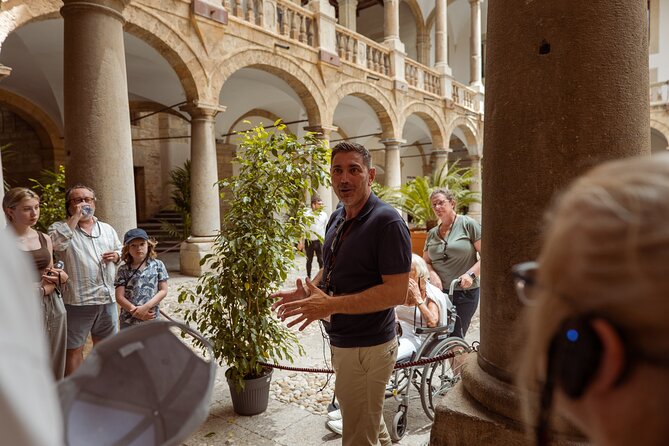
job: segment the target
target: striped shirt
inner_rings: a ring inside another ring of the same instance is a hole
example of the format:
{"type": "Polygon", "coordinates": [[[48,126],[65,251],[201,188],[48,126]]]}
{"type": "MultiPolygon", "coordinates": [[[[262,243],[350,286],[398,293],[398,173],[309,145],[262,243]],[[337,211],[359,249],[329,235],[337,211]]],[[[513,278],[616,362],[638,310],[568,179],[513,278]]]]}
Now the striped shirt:
{"type": "Polygon", "coordinates": [[[112,262],[102,262],[102,253],[115,250],[120,255],[122,245],[113,227],[108,224],[101,222],[97,219],[90,236],[78,227],[73,232],[65,221],[56,222],[49,227],[48,232],[52,239],[55,258],[64,262],[64,268],[69,277],[68,285],[63,288],[63,297],[64,303],[72,305],[94,305],[107,304],[115,301],[114,280],[116,272],[116,265],[112,262]]]}

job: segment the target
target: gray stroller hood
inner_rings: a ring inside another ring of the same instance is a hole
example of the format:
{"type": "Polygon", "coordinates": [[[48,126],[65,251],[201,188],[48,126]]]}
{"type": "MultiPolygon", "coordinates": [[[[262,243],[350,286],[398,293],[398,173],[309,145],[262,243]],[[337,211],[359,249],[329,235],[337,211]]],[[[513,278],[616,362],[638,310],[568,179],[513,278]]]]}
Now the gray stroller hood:
{"type": "Polygon", "coordinates": [[[207,418],[214,381],[216,367],[210,343],[198,333],[182,323],[163,321],[152,321],[128,328],[98,344],[77,371],[59,383],[58,388],[65,426],[65,443],[72,446],[109,445],[180,445],[207,418]],[[205,345],[209,352],[209,363],[199,357],[171,331],[170,327],[177,327],[193,336],[205,345]]]}

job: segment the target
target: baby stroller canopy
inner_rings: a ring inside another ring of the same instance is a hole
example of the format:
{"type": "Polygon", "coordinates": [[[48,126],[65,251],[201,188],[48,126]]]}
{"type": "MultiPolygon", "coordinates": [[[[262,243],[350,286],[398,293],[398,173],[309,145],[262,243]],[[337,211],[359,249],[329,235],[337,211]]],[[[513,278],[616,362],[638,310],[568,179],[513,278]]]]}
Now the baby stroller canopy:
{"type": "Polygon", "coordinates": [[[199,334],[183,324],[170,321],[152,321],[125,329],[118,334],[99,343],[76,372],[59,383],[58,388],[65,426],[65,443],[72,446],[85,445],[179,445],[207,418],[213,386],[216,366],[210,343],[199,334]],[[206,362],[198,356],[171,331],[170,327],[177,327],[195,337],[208,348],[210,361],[206,362]]]}

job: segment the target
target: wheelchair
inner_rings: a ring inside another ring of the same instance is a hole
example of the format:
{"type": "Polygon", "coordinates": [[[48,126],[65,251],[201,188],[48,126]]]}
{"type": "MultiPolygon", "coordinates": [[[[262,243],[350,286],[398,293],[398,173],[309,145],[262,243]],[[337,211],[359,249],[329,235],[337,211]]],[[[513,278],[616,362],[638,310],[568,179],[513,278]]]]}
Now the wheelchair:
{"type": "MultiPolygon", "coordinates": [[[[454,328],[457,316],[455,308],[446,296],[447,307],[440,311],[446,310],[448,314],[445,325],[431,328],[423,327],[414,327],[414,332],[424,338],[419,348],[411,357],[400,360],[396,365],[396,369],[391,376],[386,393],[386,397],[394,397],[399,403],[390,431],[391,439],[395,442],[399,442],[407,432],[409,402],[413,399],[420,399],[423,410],[430,420],[434,420],[434,408],[439,399],[445,395],[460,379],[459,370],[453,370],[453,358],[448,358],[423,365],[415,365],[401,369],[402,364],[413,363],[451,353],[457,354],[470,352],[471,348],[465,340],[459,337],[449,337],[454,328]],[[418,396],[410,395],[412,388],[418,391],[418,396]]],[[[455,286],[458,282],[457,278],[450,285],[448,294],[452,295],[455,286]]]]}

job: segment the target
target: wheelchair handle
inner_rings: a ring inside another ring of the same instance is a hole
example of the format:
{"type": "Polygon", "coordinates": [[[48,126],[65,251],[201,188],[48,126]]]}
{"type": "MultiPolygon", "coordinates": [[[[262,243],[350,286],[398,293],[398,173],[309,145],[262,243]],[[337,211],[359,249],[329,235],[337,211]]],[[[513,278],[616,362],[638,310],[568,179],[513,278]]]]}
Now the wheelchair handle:
{"type": "Polygon", "coordinates": [[[450,283],[448,295],[452,300],[452,296],[455,289],[455,286],[460,284],[460,278],[456,278],[450,283]]]}
{"type": "Polygon", "coordinates": [[[432,327],[416,327],[415,329],[415,333],[421,335],[419,334],[436,333],[448,333],[449,325],[442,325],[444,326],[432,327]]]}

